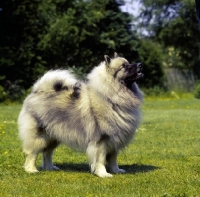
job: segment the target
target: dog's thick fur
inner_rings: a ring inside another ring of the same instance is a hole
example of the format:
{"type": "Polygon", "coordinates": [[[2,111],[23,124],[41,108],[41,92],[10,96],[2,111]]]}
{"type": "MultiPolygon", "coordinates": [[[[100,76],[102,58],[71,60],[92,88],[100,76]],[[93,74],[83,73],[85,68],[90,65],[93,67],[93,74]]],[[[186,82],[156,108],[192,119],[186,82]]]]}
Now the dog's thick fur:
{"type": "MultiPolygon", "coordinates": [[[[125,147],[131,141],[140,121],[140,106],[142,99],[142,94],[134,80],[125,81],[134,73],[137,73],[137,69],[133,69],[133,64],[130,70],[130,65],[126,59],[119,57],[115,53],[115,57],[112,59],[105,55],[105,61],[98,66],[94,68],[87,78],[87,82],[79,82],[68,70],[57,70],[48,72],[34,84],[32,91],[25,100],[18,119],[19,131],[19,135],[23,143],[23,149],[27,156],[24,167],[27,172],[38,172],[35,165],[38,153],[43,152],[43,160],[42,167],[46,170],[58,170],[59,168],[53,165],[52,160],[53,151],[61,142],[72,148],[87,152],[92,173],[100,177],[111,177],[112,175],[106,171],[105,166],[106,162],[111,173],[123,173],[126,171],[119,168],[116,161],[119,150],[125,147]]],[[[131,78],[137,79],[136,75],[131,78]]]]}

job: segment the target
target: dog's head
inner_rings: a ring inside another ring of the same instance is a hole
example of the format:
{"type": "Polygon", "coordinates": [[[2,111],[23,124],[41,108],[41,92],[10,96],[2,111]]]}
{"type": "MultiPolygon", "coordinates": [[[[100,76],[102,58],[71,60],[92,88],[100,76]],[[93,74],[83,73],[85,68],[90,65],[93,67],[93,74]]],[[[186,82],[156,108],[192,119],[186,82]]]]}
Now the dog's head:
{"type": "Polygon", "coordinates": [[[118,56],[116,52],[113,59],[106,55],[104,56],[105,60],[105,64],[111,72],[114,78],[124,85],[128,88],[130,88],[132,84],[133,83],[140,78],[143,77],[142,69],[142,65],[141,63],[137,63],[131,64],[124,58],[118,56]]]}

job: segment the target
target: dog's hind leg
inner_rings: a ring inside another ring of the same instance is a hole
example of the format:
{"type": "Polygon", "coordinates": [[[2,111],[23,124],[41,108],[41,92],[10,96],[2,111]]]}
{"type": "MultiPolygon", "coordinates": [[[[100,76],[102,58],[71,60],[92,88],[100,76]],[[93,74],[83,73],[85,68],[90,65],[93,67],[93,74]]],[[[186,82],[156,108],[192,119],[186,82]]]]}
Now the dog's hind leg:
{"type": "Polygon", "coordinates": [[[52,158],[54,149],[60,144],[56,141],[51,141],[48,145],[43,151],[42,164],[42,168],[45,170],[59,170],[59,168],[58,167],[53,165],[52,158]]]}
{"type": "Polygon", "coordinates": [[[34,139],[29,139],[28,142],[24,142],[24,151],[27,155],[26,160],[24,165],[25,171],[32,173],[37,172],[38,172],[37,168],[36,167],[36,160],[38,155],[42,150],[44,146],[45,148],[46,141],[41,137],[36,137],[36,135],[34,139]]]}
{"type": "Polygon", "coordinates": [[[36,167],[36,160],[39,153],[43,150],[46,145],[46,140],[44,136],[40,135],[39,136],[38,125],[37,120],[29,113],[25,110],[22,110],[18,119],[19,129],[19,136],[21,139],[23,143],[23,150],[27,155],[26,160],[24,165],[25,171],[32,173],[37,172],[38,172],[37,168],[36,167]]]}
{"type": "Polygon", "coordinates": [[[109,170],[114,173],[125,173],[126,171],[122,169],[119,168],[117,162],[117,158],[118,152],[116,151],[112,151],[114,152],[109,153],[106,158],[109,170]]]}
{"type": "Polygon", "coordinates": [[[106,171],[105,165],[106,161],[106,157],[107,151],[106,144],[102,143],[101,144],[93,142],[94,143],[90,143],[87,149],[87,154],[88,156],[91,169],[91,172],[96,175],[103,178],[106,177],[112,177],[112,175],[106,171]]]}
{"type": "Polygon", "coordinates": [[[24,151],[27,155],[26,160],[24,165],[25,171],[32,173],[37,172],[38,172],[37,168],[36,167],[36,160],[38,155],[44,148],[46,144],[46,140],[45,139],[41,137],[35,136],[35,138],[30,140],[29,138],[28,144],[24,143],[24,151]]]}

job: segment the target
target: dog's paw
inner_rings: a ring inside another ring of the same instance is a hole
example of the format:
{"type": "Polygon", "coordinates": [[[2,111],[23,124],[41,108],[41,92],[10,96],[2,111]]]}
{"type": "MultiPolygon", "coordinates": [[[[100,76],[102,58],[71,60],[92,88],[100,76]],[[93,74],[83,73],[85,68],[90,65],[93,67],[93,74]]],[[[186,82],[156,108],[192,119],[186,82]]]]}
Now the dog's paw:
{"type": "Polygon", "coordinates": [[[35,168],[26,167],[24,168],[26,172],[31,173],[35,173],[40,172],[35,168]]]}
{"type": "Polygon", "coordinates": [[[113,175],[109,173],[105,172],[104,173],[98,172],[100,173],[95,173],[95,175],[99,176],[97,177],[105,178],[109,178],[113,177],[113,175]]]}
{"type": "Polygon", "coordinates": [[[51,171],[59,171],[60,169],[56,166],[53,165],[49,166],[42,166],[40,167],[44,170],[51,171]]]}
{"type": "Polygon", "coordinates": [[[43,164],[40,166],[41,170],[46,170],[51,171],[58,170],[56,171],[60,170],[60,168],[56,166],[55,166],[52,164],[47,164],[45,165],[43,164]]]}
{"type": "Polygon", "coordinates": [[[101,163],[94,165],[93,163],[91,166],[91,172],[95,175],[102,178],[111,177],[112,177],[112,174],[108,173],[106,170],[105,166],[102,164],[101,163]]]}
{"type": "Polygon", "coordinates": [[[61,169],[57,167],[58,166],[53,166],[53,170],[59,171],[61,169]]]}
{"type": "Polygon", "coordinates": [[[110,171],[113,173],[118,174],[122,174],[126,172],[124,169],[120,169],[117,167],[111,167],[110,171]]]}
{"type": "Polygon", "coordinates": [[[117,173],[125,173],[127,172],[123,169],[119,169],[117,173]]]}

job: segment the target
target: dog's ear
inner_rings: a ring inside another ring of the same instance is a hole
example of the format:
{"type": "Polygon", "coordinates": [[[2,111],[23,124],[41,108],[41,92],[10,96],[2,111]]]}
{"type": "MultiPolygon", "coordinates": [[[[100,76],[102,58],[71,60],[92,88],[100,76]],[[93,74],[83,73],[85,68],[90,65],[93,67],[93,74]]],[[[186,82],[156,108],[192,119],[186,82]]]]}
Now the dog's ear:
{"type": "Polygon", "coordinates": [[[111,61],[111,59],[108,55],[104,55],[106,65],[109,66],[111,61]]]}
{"type": "Polygon", "coordinates": [[[114,52],[114,58],[117,58],[118,56],[117,52],[114,52]]]}

